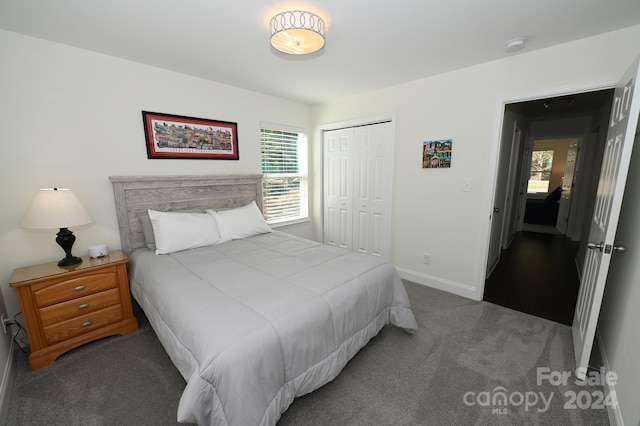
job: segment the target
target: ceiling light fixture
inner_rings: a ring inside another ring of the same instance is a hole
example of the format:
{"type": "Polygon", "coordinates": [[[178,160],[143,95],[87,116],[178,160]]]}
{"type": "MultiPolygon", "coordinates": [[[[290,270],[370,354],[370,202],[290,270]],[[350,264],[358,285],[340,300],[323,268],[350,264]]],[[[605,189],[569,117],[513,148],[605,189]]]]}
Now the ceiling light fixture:
{"type": "Polygon", "coordinates": [[[525,46],[526,42],[524,38],[514,38],[516,39],[509,40],[505,45],[505,50],[507,53],[511,53],[516,52],[522,50],[525,46]]]}
{"type": "Polygon", "coordinates": [[[276,49],[281,52],[294,55],[302,55],[316,52],[323,48],[325,44],[325,24],[323,19],[319,16],[313,13],[305,11],[296,10],[294,11],[287,11],[279,13],[272,18],[270,22],[271,36],[271,45],[276,49]]]}

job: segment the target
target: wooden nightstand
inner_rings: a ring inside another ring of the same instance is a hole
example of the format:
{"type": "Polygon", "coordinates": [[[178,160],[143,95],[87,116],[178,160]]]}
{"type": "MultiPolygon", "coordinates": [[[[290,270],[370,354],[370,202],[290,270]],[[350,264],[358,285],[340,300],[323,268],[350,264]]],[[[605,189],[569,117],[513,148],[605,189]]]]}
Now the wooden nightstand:
{"type": "Polygon", "coordinates": [[[31,369],[35,370],[53,363],[59,355],[88,342],[111,335],[128,334],[138,329],[138,323],[133,315],[126,266],[129,260],[121,251],[117,250],[104,257],[98,258],[82,257],[82,263],[68,267],[57,267],[57,261],[43,264],[18,268],[13,271],[9,285],[17,290],[29,339],[31,351],[29,358],[31,369]]]}

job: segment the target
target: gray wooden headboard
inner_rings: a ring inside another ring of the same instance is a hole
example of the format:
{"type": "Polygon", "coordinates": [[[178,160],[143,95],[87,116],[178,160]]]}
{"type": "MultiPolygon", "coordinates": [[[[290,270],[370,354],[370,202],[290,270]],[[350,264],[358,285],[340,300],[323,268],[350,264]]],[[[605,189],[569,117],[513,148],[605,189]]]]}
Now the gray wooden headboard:
{"type": "Polygon", "coordinates": [[[113,176],[109,178],[113,185],[122,249],[128,255],[136,249],[146,247],[139,217],[147,214],[148,209],[163,211],[170,211],[201,208],[206,209],[225,209],[243,206],[255,200],[259,208],[262,209],[262,174],[252,175],[186,175],[164,176],[113,176]]]}

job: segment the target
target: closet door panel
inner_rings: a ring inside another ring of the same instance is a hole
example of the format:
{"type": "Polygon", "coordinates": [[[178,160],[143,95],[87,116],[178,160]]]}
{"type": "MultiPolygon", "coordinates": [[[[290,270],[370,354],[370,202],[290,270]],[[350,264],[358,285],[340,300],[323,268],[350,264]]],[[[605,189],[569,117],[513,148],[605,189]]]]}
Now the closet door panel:
{"type": "Polygon", "coordinates": [[[337,131],[325,132],[323,145],[324,163],[324,226],[323,239],[325,244],[352,249],[353,228],[353,212],[352,207],[353,199],[353,152],[352,131],[339,130],[337,131]]]}
{"type": "Polygon", "coordinates": [[[355,129],[356,149],[354,155],[359,161],[358,181],[354,181],[354,185],[360,196],[357,202],[357,207],[360,213],[358,220],[364,222],[358,229],[366,234],[365,238],[360,236],[359,241],[363,241],[361,251],[368,254],[389,259],[389,255],[391,203],[391,193],[393,162],[393,139],[391,122],[367,126],[363,126],[355,129]]]}

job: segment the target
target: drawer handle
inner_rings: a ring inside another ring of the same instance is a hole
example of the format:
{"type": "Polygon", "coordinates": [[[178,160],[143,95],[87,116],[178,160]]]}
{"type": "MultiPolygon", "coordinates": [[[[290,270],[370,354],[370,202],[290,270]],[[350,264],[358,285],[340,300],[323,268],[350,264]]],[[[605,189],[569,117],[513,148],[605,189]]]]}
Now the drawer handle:
{"type": "Polygon", "coordinates": [[[87,327],[93,324],[92,323],[91,321],[87,321],[83,323],[82,322],[81,327],[87,327]]]}
{"type": "Polygon", "coordinates": [[[75,286],[74,291],[80,291],[85,289],[85,286],[84,285],[80,285],[76,287],[75,286]]]}
{"type": "Polygon", "coordinates": [[[84,303],[80,305],[79,304],[78,309],[83,310],[81,309],[85,309],[89,307],[89,304],[85,303],[84,303]]]}

